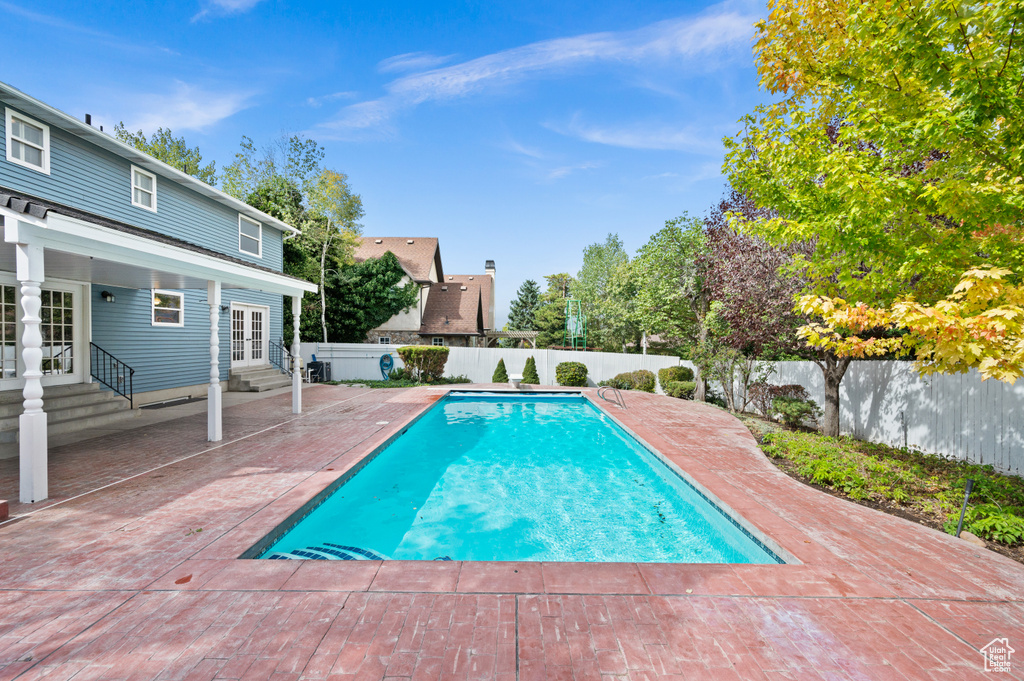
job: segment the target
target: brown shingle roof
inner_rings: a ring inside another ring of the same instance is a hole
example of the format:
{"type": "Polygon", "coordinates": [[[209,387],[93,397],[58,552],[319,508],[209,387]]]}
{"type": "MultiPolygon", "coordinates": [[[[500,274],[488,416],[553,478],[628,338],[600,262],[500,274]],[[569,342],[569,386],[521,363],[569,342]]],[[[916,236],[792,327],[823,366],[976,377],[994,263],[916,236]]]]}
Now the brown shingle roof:
{"type": "Polygon", "coordinates": [[[431,285],[419,333],[423,335],[477,335],[483,333],[483,314],[481,304],[481,285],[473,281],[466,284],[439,282],[431,285]]]}
{"type": "Polygon", "coordinates": [[[472,275],[448,275],[444,278],[444,282],[449,284],[466,285],[475,285],[480,287],[481,293],[481,302],[484,318],[484,324],[486,328],[491,301],[491,279],[489,275],[485,274],[474,274],[472,275]]]}
{"type": "Polygon", "coordinates": [[[378,258],[389,251],[395,255],[406,272],[415,282],[428,283],[435,281],[430,277],[431,265],[436,264],[438,280],[443,279],[443,273],[437,238],[411,237],[362,237],[361,242],[356,248],[354,255],[355,262],[362,262],[369,258],[378,258]]]}

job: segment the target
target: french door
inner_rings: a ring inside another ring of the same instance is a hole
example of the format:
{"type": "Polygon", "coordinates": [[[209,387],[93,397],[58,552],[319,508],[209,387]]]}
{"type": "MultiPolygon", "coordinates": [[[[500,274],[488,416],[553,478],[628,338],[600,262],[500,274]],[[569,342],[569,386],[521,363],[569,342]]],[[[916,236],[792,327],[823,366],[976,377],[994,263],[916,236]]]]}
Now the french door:
{"type": "Polygon", "coordinates": [[[268,364],[269,307],[231,303],[231,368],[241,368],[268,364]]]}
{"type": "MultiPolygon", "coordinates": [[[[46,281],[41,288],[40,331],[42,338],[42,382],[44,386],[77,383],[84,381],[85,357],[82,346],[85,339],[83,316],[84,286],[77,284],[46,281]]],[[[23,331],[23,311],[20,304],[20,284],[9,275],[0,275],[0,368],[0,390],[20,389],[24,383],[21,339],[23,331]]]]}

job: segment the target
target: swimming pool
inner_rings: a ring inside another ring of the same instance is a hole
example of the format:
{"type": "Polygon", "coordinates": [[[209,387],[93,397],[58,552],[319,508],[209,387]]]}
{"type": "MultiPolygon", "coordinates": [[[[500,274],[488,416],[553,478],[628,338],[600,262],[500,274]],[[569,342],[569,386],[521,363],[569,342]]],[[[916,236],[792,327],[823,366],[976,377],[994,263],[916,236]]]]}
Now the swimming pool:
{"type": "Polygon", "coordinates": [[[272,543],[259,557],[349,559],[743,563],[783,562],[742,526],[579,393],[516,394],[453,392],[441,400],[331,494],[313,500],[298,523],[287,523],[268,536],[272,543]]]}

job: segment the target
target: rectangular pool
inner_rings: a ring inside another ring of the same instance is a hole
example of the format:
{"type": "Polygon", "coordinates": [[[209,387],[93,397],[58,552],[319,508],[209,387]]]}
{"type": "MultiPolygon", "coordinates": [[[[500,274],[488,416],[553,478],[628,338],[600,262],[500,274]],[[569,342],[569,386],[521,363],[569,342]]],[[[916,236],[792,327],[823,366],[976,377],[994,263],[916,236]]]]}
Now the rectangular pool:
{"type": "Polygon", "coordinates": [[[313,500],[298,523],[279,527],[267,537],[273,542],[259,557],[273,559],[370,559],[504,561],[738,563],[779,563],[783,562],[723,509],[712,502],[579,393],[520,394],[453,392],[437,403],[373,459],[328,496],[313,500]]]}

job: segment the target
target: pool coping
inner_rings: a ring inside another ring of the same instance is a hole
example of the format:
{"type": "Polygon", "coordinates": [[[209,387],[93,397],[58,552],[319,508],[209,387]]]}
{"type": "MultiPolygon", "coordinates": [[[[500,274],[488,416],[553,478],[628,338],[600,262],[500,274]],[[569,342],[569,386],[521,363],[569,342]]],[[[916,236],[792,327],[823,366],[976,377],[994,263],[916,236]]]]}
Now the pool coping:
{"type": "MultiPolygon", "coordinates": [[[[470,567],[498,564],[505,565],[543,565],[565,567],[587,565],[616,566],[620,569],[630,566],[674,566],[683,567],[750,566],[767,567],[804,564],[795,555],[733,508],[668,457],[616,417],[582,387],[545,387],[539,390],[503,389],[478,387],[450,388],[438,393],[436,397],[395,427],[385,439],[372,445],[367,452],[358,458],[266,532],[262,537],[237,556],[237,560],[269,560],[260,557],[277,541],[317,508],[435,407],[442,400],[454,393],[478,393],[514,395],[537,394],[577,394],[622,430],[713,506],[774,560],[767,563],[725,563],[561,561],[441,561],[447,563],[470,567]]],[[[390,564],[420,565],[436,563],[428,560],[388,560],[383,562],[390,564]]],[[[326,561],[310,561],[328,565],[364,564],[382,561],[326,561]]],[[[308,561],[293,561],[300,564],[308,561]]]]}

